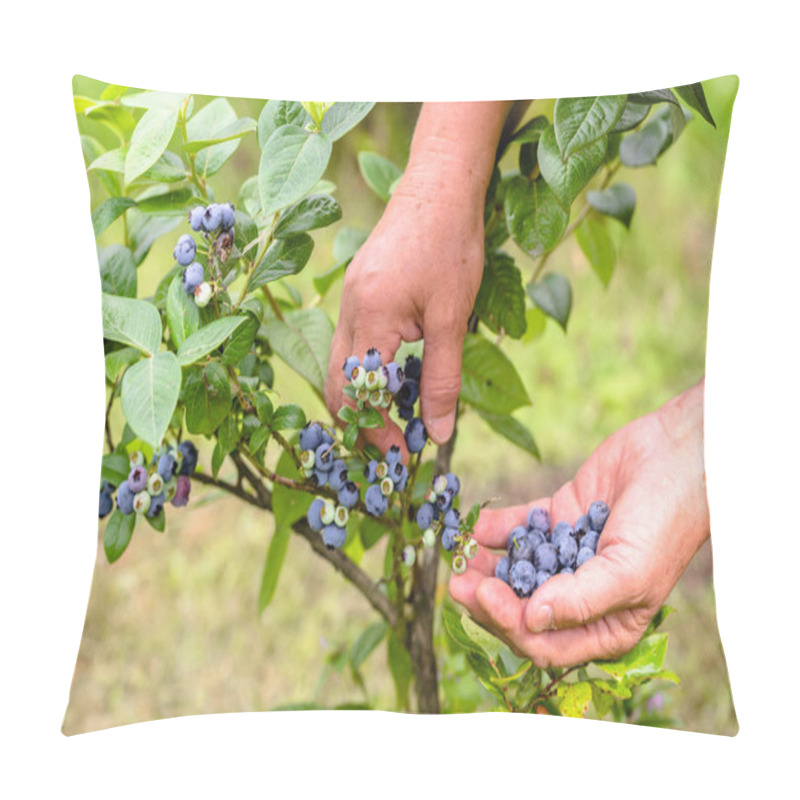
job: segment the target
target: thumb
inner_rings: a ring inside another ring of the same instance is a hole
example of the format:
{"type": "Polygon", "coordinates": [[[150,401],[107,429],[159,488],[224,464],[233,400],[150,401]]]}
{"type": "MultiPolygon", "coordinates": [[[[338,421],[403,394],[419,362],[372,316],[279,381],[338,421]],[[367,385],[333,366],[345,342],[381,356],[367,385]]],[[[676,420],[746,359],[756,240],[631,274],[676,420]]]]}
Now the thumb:
{"type": "Polygon", "coordinates": [[[424,346],[422,376],[420,386],[420,398],[422,418],[429,437],[435,444],[443,444],[451,437],[455,424],[456,406],[461,386],[461,370],[463,342],[466,331],[464,325],[438,316],[423,326],[425,342],[424,346]]]}

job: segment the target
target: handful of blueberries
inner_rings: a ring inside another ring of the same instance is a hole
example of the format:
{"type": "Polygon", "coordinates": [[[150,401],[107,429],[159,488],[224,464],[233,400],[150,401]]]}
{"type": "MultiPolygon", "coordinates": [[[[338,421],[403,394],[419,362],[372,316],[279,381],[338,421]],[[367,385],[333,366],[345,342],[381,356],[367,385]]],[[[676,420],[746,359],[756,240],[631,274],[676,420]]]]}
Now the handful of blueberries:
{"type": "Polygon", "coordinates": [[[525,525],[516,526],[509,533],[507,541],[507,555],[500,559],[495,568],[495,576],[508,584],[519,597],[528,597],[554,575],[563,573],[572,574],[596,554],[597,544],[611,510],[604,501],[595,501],[589,507],[588,511],[577,520],[574,526],[562,521],[551,528],[551,516],[545,508],[533,507],[528,513],[525,525]]]}

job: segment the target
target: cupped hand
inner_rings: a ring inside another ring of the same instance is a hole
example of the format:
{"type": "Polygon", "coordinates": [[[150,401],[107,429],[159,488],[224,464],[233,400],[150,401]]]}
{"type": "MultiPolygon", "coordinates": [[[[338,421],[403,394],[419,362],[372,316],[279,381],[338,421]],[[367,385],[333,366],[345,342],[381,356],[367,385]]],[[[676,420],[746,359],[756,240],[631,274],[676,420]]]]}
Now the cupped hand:
{"type": "Polygon", "coordinates": [[[482,546],[465,573],[450,578],[450,594],[518,653],[528,657],[539,667],[570,666],[594,659],[616,658],[636,644],[710,530],[703,466],[703,387],[702,382],[655,412],[632,422],[602,443],[572,479],[549,498],[541,498],[528,505],[483,511],[474,533],[482,546]],[[508,585],[493,576],[499,556],[490,549],[504,549],[510,528],[525,522],[528,509],[538,504],[550,510],[553,523],[564,520],[573,524],[597,498],[608,502],[611,512],[598,543],[597,554],[572,574],[557,574],[526,599],[519,599],[508,585]]]}

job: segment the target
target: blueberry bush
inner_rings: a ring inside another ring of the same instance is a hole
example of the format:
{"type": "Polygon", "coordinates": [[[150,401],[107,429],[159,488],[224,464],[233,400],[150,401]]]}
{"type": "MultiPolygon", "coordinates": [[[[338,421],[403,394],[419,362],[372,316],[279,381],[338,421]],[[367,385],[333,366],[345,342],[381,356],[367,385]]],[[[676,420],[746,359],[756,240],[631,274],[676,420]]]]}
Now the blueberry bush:
{"type": "MultiPolygon", "coordinates": [[[[473,708],[441,675],[445,660],[451,673],[472,674],[500,710],[583,716],[591,704],[597,715],[659,723],[658,702],[638,688],[656,679],[678,681],[664,666],[667,638],[656,630],[671,610],[664,607],[636,647],[620,660],[544,670],[519,657],[439,594],[440,561],[460,573],[479,548],[472,535],[482,507],[460,508],[460,479],[449,469],[457,437],[434,449],[416,412],[424,345],[402,361],[386,362],[377,350],[354,354],[342,365],[348,381],[337,418],[311,419],[275,385],[274,360],[283,360],[321,397],[334,325],[317,301],[333,290],[364,238],[342,228],[334,243],[335,266],[314,278],[315,297],[305,298],[284,279],[305,269],[315,245],[312,231],[336,224],[343,216],[332,185],[323,178],[336,142],[368,116],[374,104],[266,101],[257,119],[238,117],[229,100],[107,86],[95,97],[75,95],[75,112],[106,135],[81,134],[84,157],[94,183],[92,222],[97,237],[114,223],[120,240],[99,249],[107,402],[99,507],[107,562],[116,563],[141,525],[164,531],[169,516],[188,503],[195,484],[214,486],[275,517],[257,601],[260,612],[273,600],[290,539],[300,537],[368,599],[378,618],[339,659],[359,682],[359,668],[378,646],[385,645],[399,709],[432,713],[473,708]],[[236,197],[218,197],[214,179],[246,138],[258,143],[258,172],[243,181],[236,197]],[[140,296],[136,271],[162,236],[174,241],[173,259],[151,296],[140,296]],[[398,448],[380,452],[360,434],[384,424],[381,411],[388,411],[404,429],[410,460],[403,464],[398,448]],[[361,565],[363,553],[384,547],[383,573],[371,576],[361,565]],[[214,445],[208,465],[197,462],[202,439],[214,445]]],[[[616,256],[609,225],[630,226],[637,199],[632,187],[616,178],[621,171],[657,164],[694,114],[714,124],[701,84],[638,94],[559,99],[551,111],[506,127],[496,160],[516,151],[516,169],[502,173],[496,165],[485,202],[485,270],[464,345],[459,413],[476,412],[496,435],[540,459],[535,438],[512,413],[530,401],[516,368],[501,346],[505,337],[533,343],[549,316],[566,331],[573,301],[570,280],[550,268],[552,254],[573,234],[601,283],[609,284],[616,256]]],[[[575,570],[595,553],[609,509],[600,497],[578,521],[551,521],[544,509],[533,509],[525,525],[509,532],[508,550],[496,573],[524,598],[555,573],[575,570]]],[[[376,153],[362,151],[358,161],[365,183],[386,202],[402,170],[376,153]]]]}

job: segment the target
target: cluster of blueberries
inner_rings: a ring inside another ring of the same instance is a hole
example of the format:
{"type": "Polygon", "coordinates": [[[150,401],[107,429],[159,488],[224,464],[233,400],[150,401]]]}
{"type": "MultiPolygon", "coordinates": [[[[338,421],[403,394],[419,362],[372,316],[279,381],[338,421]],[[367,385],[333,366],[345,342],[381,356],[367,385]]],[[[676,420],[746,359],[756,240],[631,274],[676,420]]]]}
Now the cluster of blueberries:
{"type": "MultiPolygon", "coordinates": [[[[117,489],[117,506],[124,515],[135,513],[154,518],[161,512],[166,501],[177,507],[185,506],[188,502],[191,486],[190,476],[196,469],[198,453],[196,447],[189,441],[183,441],[176,447],[167,448],[155,454],[149,469],[145,466],[145,456],[138,450],[130,454],[130,471],[128,477],[117,489]]],[[[100,490],[99,517],[103,518],[111,512],[113,506],[112,497],[115,487],[111,483],[104,481],[100,490]]]]}
{"type": "Polygon", "coordinates": [[[471,537],[471,533],[462,522],[459,510],[452,505],[460,490],[460,480],[453,472],[435,476],[426,493],[425,500],[420,506],[416,515],[416,523],[423,532],[423,544],[429,548],[435,543],[437,534],[441,534],[442,545],[447,552],[454,552],[452,568],[458,575],[466,570],[466,561],[477,554],[477,542],[471,537]]]}
{"type": "Polygon", "coordinates": [[[403,367],[393,361],[384,366],[379,352],[376,348],[369,348],[362,362],[355,354],[348,357],[343,366],[345,376],[352,388],[352,393],[359,409],[367,405],[377,408],[387,408],[394,399],[400,418],[407,421],[404,435],[408,450],[412,453],[420,453],[427,441],[427,432],[421,418],[414,416],[414,406],[419,398],[422,361],[417,357],[409,355],[403,367]]]}
{"type": "Polygon", "coordinates": [[[528,597],[555,574],[571,574],[596,554],[597,544],[610,512],[608,505],[602,501],[594,501],[573,526],[566,522],[560,522],[551,528],[551,516],[545,508],[533,507],[527,515],[526,524],[514,527],[509,533],[507,541],[507,555],[500,559],[495,568],[495,576],[508,584],[519,597],[528,597]]]}
{"type": "MultiPolygon", "coordinates": [[[[205,281],[204,269],[201,263],[195,261],[197,250],[196,242],[190,234],[184,234],[178,240],[173,252],[174,257],[179,265],[184,267],[182,281],[187,294],[193,295],[197,305],[203,307],[207,305],[214,293],[211,284],[205,281]]],[[[207,206],[195,206],[189,213],[189,222],[192,229],[203,234],[212,243],[217,237],[224,236],[232,242],[232,233],[235,223],[235,213],[233,205],[229,203],[219,204],[213,203],[207,206]]]]}

